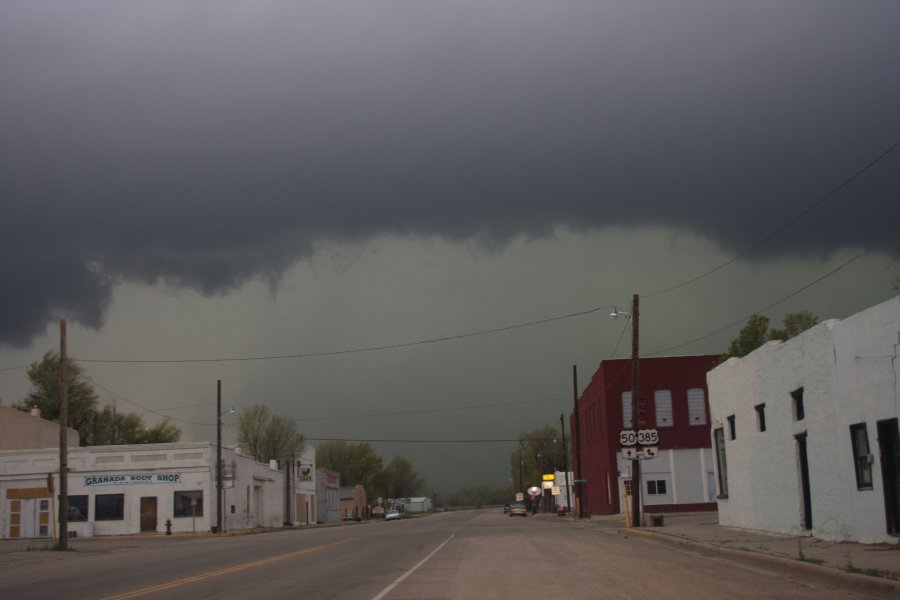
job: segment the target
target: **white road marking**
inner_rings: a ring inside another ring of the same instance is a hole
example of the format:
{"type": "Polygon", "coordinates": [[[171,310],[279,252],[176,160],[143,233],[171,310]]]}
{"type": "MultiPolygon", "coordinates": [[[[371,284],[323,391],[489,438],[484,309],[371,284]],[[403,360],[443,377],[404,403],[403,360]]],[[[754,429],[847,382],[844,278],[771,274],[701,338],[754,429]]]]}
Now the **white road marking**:
{"type": "Polygon", "coordinates": [[[451,535],[434,550],[409,570],[397,578],[394,582],[389,585],[381,592],[371,600],[381,600],[396,587],[442,549],[447,543],[453,539],[454,535],[451,535]]]}

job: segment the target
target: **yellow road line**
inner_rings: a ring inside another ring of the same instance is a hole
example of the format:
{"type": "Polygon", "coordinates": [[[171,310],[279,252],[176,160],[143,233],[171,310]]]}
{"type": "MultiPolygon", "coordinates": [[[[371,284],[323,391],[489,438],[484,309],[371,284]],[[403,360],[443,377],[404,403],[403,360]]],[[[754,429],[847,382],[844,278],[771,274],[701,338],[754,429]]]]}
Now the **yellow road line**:
{"type": "Polygon", "coordinates": [[[112,596],[107,597],[101,600],[123,600],[170,589],[216,577],[254,568],[276,562],[293,558],[350,542],[352,538],[312,547],[297,551],[274,556],[213,571],[208,572],[193,576],[112,596]]]}

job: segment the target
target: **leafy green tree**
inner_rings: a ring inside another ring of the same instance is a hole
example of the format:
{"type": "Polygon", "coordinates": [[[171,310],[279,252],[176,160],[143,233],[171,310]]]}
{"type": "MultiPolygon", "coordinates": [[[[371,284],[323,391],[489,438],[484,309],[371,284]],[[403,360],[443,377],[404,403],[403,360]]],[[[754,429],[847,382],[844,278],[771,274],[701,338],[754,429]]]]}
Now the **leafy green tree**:
{"type": "Polygon", "coordinates": [[[267,462],[274,459],[281,461],[291,459],[299,455],[303,447],[304,437],[296,431],[296,423],[292,420],[282,416],[271,414],[267,407],[263,405],[256,405],[242,410],[239,416],[238,431],[238,442],[242,449],[260,462],[267,462]]]}
{"type": "Polygon", "coordinates": [[[148,428],[140,415],[133,413],[126,413],[114,412],[111,407],[107,406],[97,413],[85,445],[136,444],[177,442],[180,438],[181,430],[167,418],[153,427],[148,428]]]}
{"type": "Polygon", "coordinates": [[[543,474],[548,474],[565,468],[566,462],[561,441],[561,435],[559,429],[554,426],[548,425],[528,432],[521,433],[518,437],[520,449],[510,454],[510,475],[514,488],[518,488],[521,471],[523,491],[529,487],[540,484],[543,474]]]}
{"type": "MultiPolygon", "coordinates": [[[[81,446],[175,442],[180,438],[181,430],[167,419],[149,429],[140,415],[126,412],[113,413],[112,407],[97,408],[98,397],[79,364],[71,357],[67,357],[67,405],[68,425],[78,431],[81,446]]],[[[41,361],[33,363],[29,366],[27,373],[31,386],[28,396],[19,403],[17,408],[27,411],[34,407],[40,408],[42,418],[59,421],[59,354],[47,351],[41,361]]]]}
{"type": "Polygon", "coordinates": [[[783,329],[772,329],[769,333],[769,338],[773,340],[778,340],[785,341],[796,336],[813,327],[818,323],[818,319],[810,310],[802,310],[796,313],[790,313],[786,315],[783,320],[783,329]]]}
{"type": "MultiPolygon", "coordinates": [[[[27,375],[31,385],[28,395],[18,406],[21,410],[29,410],[34,407],[40,409],[42,419],[59,421],[59,377],[60,359],[59,354],[47,351],[41,361],[32,363],[27,370],[27,375]]],[[[96,417],[97,396],[92,386],[88,383],[81,367],[72,357],[67,357],[66,363],[67,371],[67,406],[68,426],[78,430],[82,445],[87,445],[85,438],[90,436],[90,430],[96,417]]]]}
{"type": "Polygon", "coordinates": [[[390,498],[403,498],[417,496],[425,487],[425,478],[414,471],[410,460],[397,456],[382,471],[375,483],[375,487],[381,495],[390,498]]]}
{"type": "Polygon", "coordinates": [[[796,313],[787,313],[783,319],[783,329],[769,329],[769,319],[761,315],[754,315],[749,318],[747,323],[736,338],[732,339],[727,352],[720,357],[719,363],[733,357],[743,357],[760,347],[768,341],[777,340],[785,341],[796,336],[817,324],[818,319],[811,311],[803,310],[796,313]]]}
{"type": "Polygon", "coordinates": [[[351,443],[343,441],[328,441],[318,445],[316,452],[316,462],[318,466],[340,472],[342,485],[351,485],[362,484],[366,489],[367,493],[371,495],[375,493],[374,484],[379,474],[383,469],[383,460],[369,443],[351,443]]]}

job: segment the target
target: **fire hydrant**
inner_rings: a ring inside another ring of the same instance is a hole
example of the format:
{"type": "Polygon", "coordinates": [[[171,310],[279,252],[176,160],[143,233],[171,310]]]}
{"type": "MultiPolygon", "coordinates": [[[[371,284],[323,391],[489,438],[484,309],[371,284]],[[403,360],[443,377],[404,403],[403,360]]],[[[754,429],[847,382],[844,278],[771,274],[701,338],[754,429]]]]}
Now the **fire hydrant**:
{"type": "Polygon", "coordinates": [[[172,533],[171,529],[172,525],[171,519],[167,519],[165,523],[166,531],[166,535],[171,535],[172,533]]]}

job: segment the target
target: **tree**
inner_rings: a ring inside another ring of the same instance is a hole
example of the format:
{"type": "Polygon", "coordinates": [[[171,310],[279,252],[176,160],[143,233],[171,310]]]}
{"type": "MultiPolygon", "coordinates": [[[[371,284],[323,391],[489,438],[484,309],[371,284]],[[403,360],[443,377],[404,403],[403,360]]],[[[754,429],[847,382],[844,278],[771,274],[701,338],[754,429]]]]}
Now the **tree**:
{"type": "Polygon", "coordinates": [[[784,316],[782,329],[769,328],[770,319],[761,315],[754,315],[749,318],[747,323],[741,330],[737,338],[732,339],[727,352],[720,357],[719,364],[733,357],[743,357],[760,347],[768,341],[776,340],[785,341],[796,336],[817,324],[818,319],[811,311],[802,310],[796,313],[789,313],[784,316]]]}
{"type": "Polygon", "coordinates": [[[351,443],[343,441],[329,441],[317,445],[316,462],[318,466],[336,471],[341,474],[342,485],[363,485],[371,496],[375,492],[374,485],[376,478],[383,469],[383,460],[369,443],[351,443]]]}
{"type": "Polygon", "coordinates": [[[85,445],[135,444],[154,443],[165,443],[178,441],[181,434],[180,428],[170,422],[168,417],[153,427],[147,428],[142,417],[134,413],[114,413],[111,407],[108,406],[96,414],[94,422],[85,445]]]}
{"type": "Polygon", "coordinates": [[[563,453],[560,430],[554,426],[548,425],[528,432],[521,433],[518,438],[520,447],[510,455],[510,474],[515,488],[518,488],[521,462],[522,487],[526,489],[534,485],[539,485],[542,480],[542,475],[565,469],[566,462],[563,453]]]}
{"type": "Polygon", "coordinates": [[[772,329],[769,334],[769,339],[785,341],[798,335],[811,328],[817,324],[818,318],[810,311],[805,309],[795,313],[786,314],[783,320],[783,329],[772,329]]]}
{"type": "Polygon", "coordinates": [[[294,421],[285,417],[271,414],[267,407],[263,405],[256,405],[242,410],[239,418],[238,442],[244,451],[248,453],[260,462],[267,462],[271,460],[284,461],[298,456],[302,450],[304,442],[303,436],[296,431],[296,425],[294,421]]]}
{"type": "Polygon", "coordinates": [[[753,315],[742,329],[737,338],[731,340],[728,350],[723,357],[727,358],[734,357],[741,357],[745,356],[762,345],[769,340],[769,325],[770,321],[767,317],[760,315],[753,315]]]}
{"type": "Polygon", "coordinates": [[[397,456],[381,472],[375,486],[384,497],[395,498],[403,498],[417,496],[425,487],[425,479],[412,469],[412,464],[408,459],[397,456]]]}
{"type": "MultiPolygon", "coordinates": [[[[42,419],[59,421],[59,375],[60,359],[58,353],[47,351],[40,362],[34,362],[28,368],[27,373],[31,386],[28,396],[17,406],[22,410],[29,410],[34,407],[40,409],[42,419]]],[[[87,445],[85,438],[90,436],[90,429],[96,416],[97,396],[92,386],[87,382],[81,366],[71,357],[66,358],[67,375],[67,404],[68,426],[78,430],[82,445],[87,445]]]]}
{"type": "MultiPolygon", "coordinates": [[[[140,415],[133,413],[114,413],[111,407],[97,408],[98,398],[79,364],[71,357],[67,357],[67,405],[68,425],[78,431],[80,446],[175,442],[180,438],[181,430],[166,418],[160,423],[148,429],[140,415]]],[[[17,408],[27,411],[34,407],[40,408],[42,418],[55,421],[59,419],[58,393],[59,389],[59,354],[47,351],[41,361],[30,364],[27,373],[31,386],[30,394],[18,404],[17,408]]]]}

